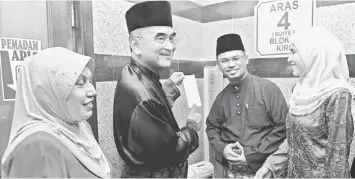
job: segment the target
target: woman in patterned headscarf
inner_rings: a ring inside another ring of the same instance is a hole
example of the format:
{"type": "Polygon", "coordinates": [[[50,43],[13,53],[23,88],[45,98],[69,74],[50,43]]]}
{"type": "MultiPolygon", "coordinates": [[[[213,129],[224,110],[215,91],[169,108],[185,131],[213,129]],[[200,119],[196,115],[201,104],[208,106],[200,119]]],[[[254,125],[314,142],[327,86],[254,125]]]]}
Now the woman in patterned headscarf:
{"type": "Polygon", "coordinates": [[[271,172],[276,177],[305,178],[350,178],[348,157],[352,140],[354,127],[351,106],[354,92],[354,88],[347,82],[349,78],[349,71],[346,56],[341,42],[333,34],[323,27],[312,27],[312,28],[296,33],[292,40],[291,49],[292,54],[289,60],[291,64],[294,76],[299,76],[295,87],[289,102],[289,113],[286,120],[287,139],[279,148],[276,152],[267,159],[263,166],[257,173],[256,177],[270,177],[271,172]]]}
{"type": "Polygon", "coordinates": [[[33,56],[26,59],[21,69],[17,85],[14,114],[9,143],[2,159],[2,177],[9,178],[38,178],[42,177],[49,178],[106,178],[110,177],[110,164],[100,148],[93,135],[90,127],[86,121],[92,115],[93,101],[96,92],[91,80],[94,68],[94,62],[92,58],[78,54],[64,48],[56,47],[46,49],[33,56]]]}

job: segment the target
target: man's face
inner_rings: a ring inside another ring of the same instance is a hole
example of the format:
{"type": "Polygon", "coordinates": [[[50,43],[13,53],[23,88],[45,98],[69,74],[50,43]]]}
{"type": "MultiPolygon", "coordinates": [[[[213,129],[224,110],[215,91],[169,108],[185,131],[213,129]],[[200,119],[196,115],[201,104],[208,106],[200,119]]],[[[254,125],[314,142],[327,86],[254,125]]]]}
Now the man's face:
{"type": "Polygon", "coordinates": [[[221,70],[224,75],[225,76],[230,80],[236,80],[236,81],[240,80],[246,75],[247,71],[248,58],[247,57],[244,51],[238,50],[233,50],[235,51],[230,51],[222,53],[217,56],[217,61],[219,69],[221,70]]]}
{"type": "Polygon", "coordinates": [[[151,68],[160,70],[164,68],[170,67],[172,58],[176,48],[175,39],[176,34],[173,28],[164,26],[154,26],[152,27],[148,27],[140,29],[140,36],[137,42],[137,48],[140,53],[141,59],[143,63],[151,68]]]}

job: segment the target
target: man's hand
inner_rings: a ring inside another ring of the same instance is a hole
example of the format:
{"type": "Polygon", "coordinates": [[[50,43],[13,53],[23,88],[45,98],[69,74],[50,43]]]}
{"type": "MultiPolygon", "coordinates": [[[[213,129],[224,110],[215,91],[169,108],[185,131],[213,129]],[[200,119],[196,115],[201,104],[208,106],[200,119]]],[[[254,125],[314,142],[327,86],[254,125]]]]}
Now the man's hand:
{"type": "Polygon", "coordinates": [[[170,77],[169,79],[173,81],[172,82],[176,85],[180,85],[183,81],[184,77],[184,74],[181,72],[174,72],[170,77]]]}
{"type": "Polygon", "coordinates": [[[256,178],[270,178],[272,177],[272,173],[267,167],[263,166],[256,172],[255,177],[256,178]]]}
{"type": "Polygon", "coordinates": [[[242,147],[238,141],[236,144],[237,146],[237,150],[236,148],[232,149],[236,151],[235,154],[236,152],[239,156],[235,159],[235,161],[242,162],[246,162],[246,159],[244,154],[243,145],[242,147]]]}
{"type": "Polygon", "coordinates": [[[197,131],[199,131],[201,129],[202,123],[202,118],[201,120],[202,116],[200,114],[195,112],[195,109],[198,107],[194,104],[192,107],[190,112],[187,118],[187,122],[186,125],[192,127],[197,131]]]}
{"type": "Polygon", "coordinates": [[[235,143],[229,144],[225,147],[223,151],[223,155],[228,161],[237,162],[246,162],[246,159],[244,153],[243,146],[240,145],[239,142],[237,142],[235,143]]]}
{"type": "Polygon", "coordinates": [[[177,132],[176,134],[180,137],[179,138],[177,142],[176,151],[180,151],[184,149],[185,149],[185,148],[187,144],[187,140],[185,135],[181,132],[177,132]]]}
{"type": "MultiPolygon", "coordinates": [[[[232,143],[227,145],[224,149],[223,151],[223,155],[227,160],[232,161],[238,161],[239,158],[240,160],[240,154],[238,154],[233,150],[239,146],[240,146],[239,142],[235,142],[237,143],[232,143]]],[[[240,150],[240,148],[237,149],[240,150]]]]}

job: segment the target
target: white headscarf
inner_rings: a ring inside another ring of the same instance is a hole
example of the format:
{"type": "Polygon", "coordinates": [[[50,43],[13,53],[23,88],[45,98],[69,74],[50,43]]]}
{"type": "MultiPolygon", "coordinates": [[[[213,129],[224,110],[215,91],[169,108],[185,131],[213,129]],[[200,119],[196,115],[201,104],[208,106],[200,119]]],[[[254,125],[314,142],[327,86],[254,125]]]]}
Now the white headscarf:
{"type": "Polygon", "coordinates": [[[306,70],[306,74],[299,77],[293,92],[291,95],[289,102],[290,105],[289,112],[295,115],[304,115],[312,112],[320,106],[328,97],[341,88],[348,89],[353,94],[355,93],[355,89],[348,83],[349,75],[349,71],[345,52],[342,44],[338,38],[333,35],[330,31],[323,27],[312,27],[296,33],[291,40],[295,45],[299,52],[305,64],[306,70]]]}
{"type": "Polygon", "coordinates": [[[72,132],[66,127],[60,124],[59,120],[70,122],[77,121],[69,114],[65,104],[78,78],[85,67],[88,66],[93,73],[94,67],[94,62],[92,58],[76,53],[64,48],[58,47],[46,49],[33,56],[28,57],[23,63],[20,71],[20,75],[17,83],[16,98],[12,125],[8,147],[7,147],[2,159],[2,172],[6,177],[8,169],[6,165],[8,158],[17,146],[27,137],[34,133],[42,131],[51,134],[63,143],[76,157],[81,163],[93,173],[100,177],[105,178],[110,177],[110,166],[106,158],[87,125],[83,122],[79,122],[78,127],[80,132],[80,136],[72,132]]]}

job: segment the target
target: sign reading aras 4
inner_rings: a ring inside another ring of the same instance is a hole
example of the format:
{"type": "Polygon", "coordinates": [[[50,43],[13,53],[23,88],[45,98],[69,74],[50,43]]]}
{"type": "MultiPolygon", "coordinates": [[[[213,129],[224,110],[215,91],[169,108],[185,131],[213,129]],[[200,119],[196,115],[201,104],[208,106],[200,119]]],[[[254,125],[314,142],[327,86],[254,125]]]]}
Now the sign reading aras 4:
{"type": "Polygon", "coordinates": [[[309,27],[313,26],[314,12],[315,8],[315,4],[314,0],[273,0],[269,1],[261,1],[256,5],[254,9],[255,25],[255,51],[261,56],[284,56],[290,54],[290,37],[298,30],[305,27],[309,27]]]}
{"type": "Polygon", "coordinates": [[[1,77],[2,85],[1,83],[2,93],[2,97],[3,101],[10,101],[15,99],[16,91],[16,84],[19,74],[20,69],[23,62],[26,57],[33,55],[37,53],[41,50],[41,41],[36,40],[13,38],[0,37],[0,55],[1,73],[1,77]]]}

